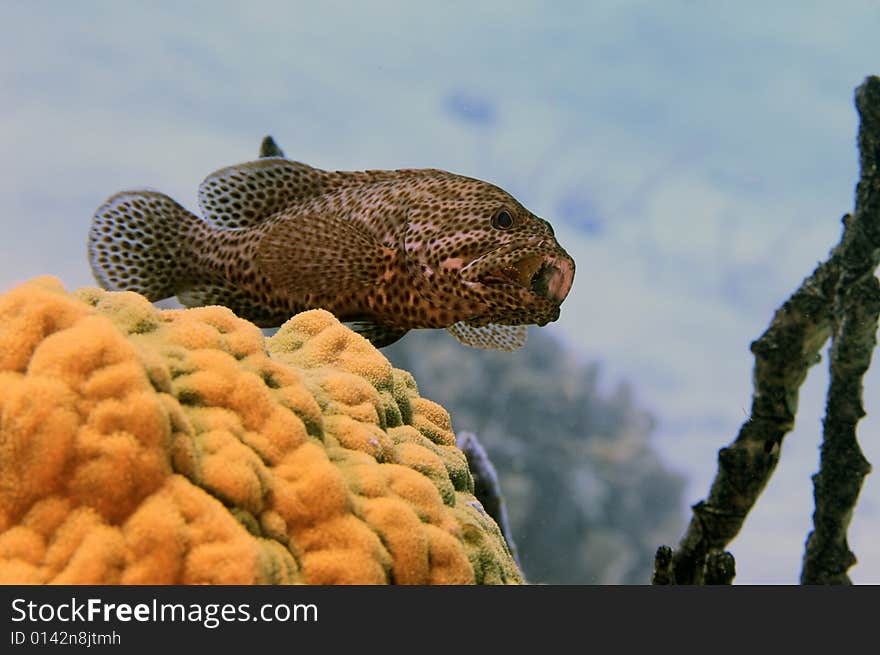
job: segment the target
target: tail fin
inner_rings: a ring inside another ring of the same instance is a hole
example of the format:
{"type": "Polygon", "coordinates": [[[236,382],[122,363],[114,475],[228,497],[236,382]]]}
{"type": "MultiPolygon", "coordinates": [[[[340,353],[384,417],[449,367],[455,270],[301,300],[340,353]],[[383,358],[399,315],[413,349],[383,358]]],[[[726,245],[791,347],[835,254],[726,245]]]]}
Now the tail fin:
{"type": "Polygon", "coordinates": [[[182,236],[188,224],[199,219],[169,197],[155,191],[127,191],[112,196],[95,213],[89,235],[89,258],[94,276],[102,287],[109,290],[129,290],[142,294],[152,302],[175,295],[185,261],[182,236]]]}

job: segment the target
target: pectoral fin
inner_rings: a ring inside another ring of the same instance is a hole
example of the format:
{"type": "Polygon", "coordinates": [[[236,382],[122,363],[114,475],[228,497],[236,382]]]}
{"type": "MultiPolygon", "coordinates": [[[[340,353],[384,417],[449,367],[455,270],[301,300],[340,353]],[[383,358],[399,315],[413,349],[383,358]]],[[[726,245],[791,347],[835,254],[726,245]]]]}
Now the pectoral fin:
{"type": "Polygon", "coordinates": [[[304,213],[280,217],[266,232],[258,246],[258,265],[276,290],[282,290],[293,299],[303,301],[306,293],[314,297],[351,293],[363,288],[376,285],[394,257],[394,251],[378,242],[363,224],[333,216],[304,213]]]}

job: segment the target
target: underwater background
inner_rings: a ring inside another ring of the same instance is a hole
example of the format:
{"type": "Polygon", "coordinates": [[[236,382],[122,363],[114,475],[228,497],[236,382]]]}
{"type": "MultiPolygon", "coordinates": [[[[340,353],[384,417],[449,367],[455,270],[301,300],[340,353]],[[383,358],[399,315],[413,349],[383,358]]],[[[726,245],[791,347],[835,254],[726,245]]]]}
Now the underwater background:
{"type": "MultiPolygon", "coordinates": [[[[557,323],[531,330],[527,350],[512,354],[484,353],[459,346],[447,333],[418,332],[385,351],[394,364],[414,372],[421,393],[449,408],[455,429],[477,432],[498,467],[526,576],[537,582],[648,583],[655,546],[676,543],[689,516],[688,506],[704,497],[716,469],[716,451],[734,438],[750,407],[752,357],[747,346],[764,331],[776,309],[840,239],[840,217],[851,208],[858,174],[853,90],[867,75],[880,73],[880,4],[874,1],[823,3],[632,2],[598,2],[141,2],[0,2],[0,291],[41,274],[55,274],[70,288],[93,284],[84,246],[92,212],[111,194],[124,188],[155,187],[194,209],[198,182],[218,167],[254,158],[262,135],[272,134],[290,158],[328,169],[436,167],[497,183],[553,225],[560,242],[578,262],[575,283],[557,323]]],[[[797,583],[813,506],[810,476],[817,468],[827,376],[824,363],[812,368],[802,393],[795,430],[785,439],[780,465],[730,549],[737,559],[737,583],[797,583]]],[[[859,562],[850,572],[855,583],[880,583],[880,480],[867,477],[848,535],[859,562]]],[[[867,459],[880,466],[880,376],[875,365],[865,378],[865,417],[858,431],[867,459]]]]}

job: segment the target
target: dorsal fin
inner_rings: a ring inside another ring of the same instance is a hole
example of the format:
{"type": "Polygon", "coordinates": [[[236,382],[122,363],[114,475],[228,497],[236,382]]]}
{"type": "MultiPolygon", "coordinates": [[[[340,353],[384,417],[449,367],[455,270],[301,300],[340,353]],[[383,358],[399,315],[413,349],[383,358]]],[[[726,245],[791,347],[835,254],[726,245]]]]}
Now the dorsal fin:
{"type": "Polygon", "coordinates": [[[283,150],[280,148],[271,135],[266,135],[263,139],[260,146],[259,157],[263,158],[270,157],[285,157],[283,150]]]}
{"type": "Polygon", "coordinates": [[[505,325],[491,324],[479,327],[469,325],[463,322],[457,322],[446,329],[460,342],[468,346],[492,350],[514,351],[520,348],[525,344],[527,336],[527,325],[505,325]]]}
{"type": "Polygon", "coordinates": [[[204,218],[218,228],[229,229],[252,227],[298,201],[326,193],[345,181],[345,177],[314,168],[305,164],[280,157],[264,157],[257,160],[223,168],[209,175],[199,187],[198,201],[204,218]]]}

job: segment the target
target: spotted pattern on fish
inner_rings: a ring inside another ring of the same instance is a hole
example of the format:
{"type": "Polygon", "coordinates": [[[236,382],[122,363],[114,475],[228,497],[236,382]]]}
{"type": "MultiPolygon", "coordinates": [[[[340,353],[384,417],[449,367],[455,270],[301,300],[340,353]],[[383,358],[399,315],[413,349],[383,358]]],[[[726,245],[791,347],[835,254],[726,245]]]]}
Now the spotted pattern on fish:
{"type": "Polygon", "coordinates": [[[95,213],[89,237],[90,262],[96,279],[105,288],[137,291],[153,301],[175,296],[186,306],[221,304],[263,327],[275,327],[299,311],[319,307],[331,311],[380,346],[390,344],[412,328],[446,328],[463,343],[477,347],[513,350],[525,343],[525,325],[554,322],[573,281],[574,262],[556,241],[550,224],[532,214],[506,192],[490,183],[435,169],[325,171],[277,155],[222,169],[209,176],[199,188],[200,218],[158,191],[127,191],[112,196],[95,213]]]}

